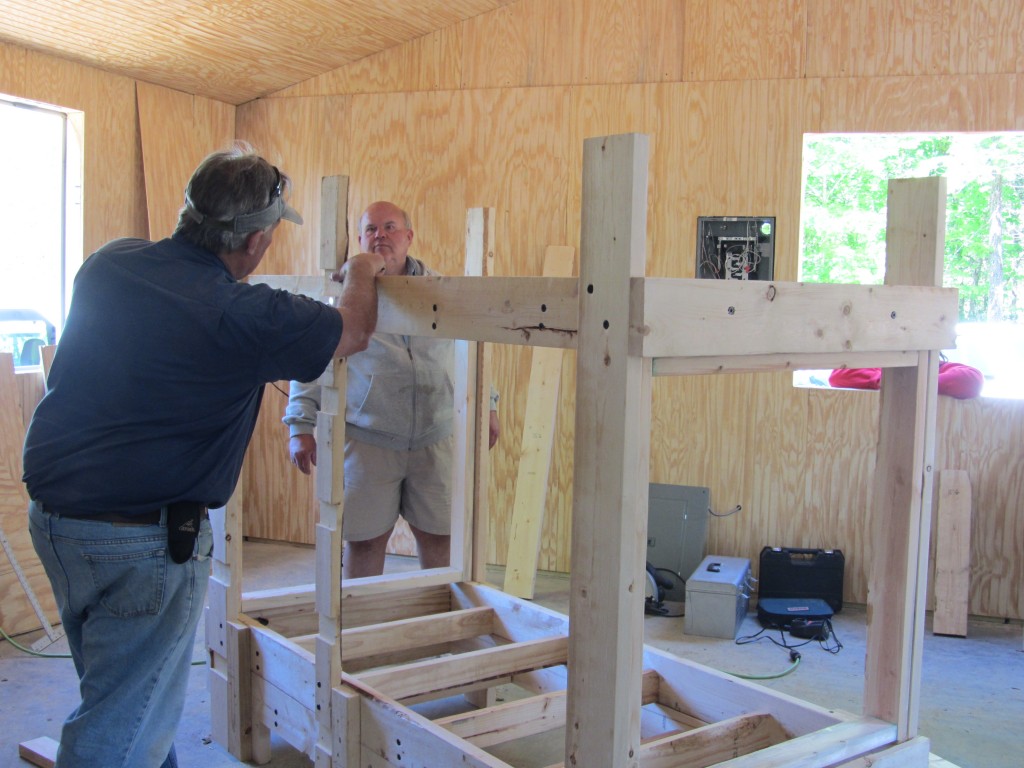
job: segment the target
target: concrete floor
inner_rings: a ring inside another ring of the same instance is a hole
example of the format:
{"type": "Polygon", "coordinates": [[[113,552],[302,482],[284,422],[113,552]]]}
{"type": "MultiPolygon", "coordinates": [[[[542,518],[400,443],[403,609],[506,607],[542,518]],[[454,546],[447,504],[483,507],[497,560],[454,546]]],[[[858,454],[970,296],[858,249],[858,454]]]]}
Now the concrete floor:
{"type": "MultiPolygon", "coordinates": [[[[1023,768],[1020,728],[1024,721],[1024,655],[1021,624],[971,619],[967,638],[934,637],[928,630],[925,637],[920,733],[932,739],[932,752],[962,768],[1023,768]]],[[[768,638],[782,639],[780,632],[764,633],[759,640],[742,644],[730,640],[684,635],[682,618],[645,617],[646,643],[722,671],[758,679],[759,684],[819,705],[859,713],[861,708],[865,641],[865,610],[848,604],[833,620],[834,630],[843,647],[838,653],[830,653],[813,642],[801,648],[801,663],[789,673],[778,677],[790,667],[789,653],[768,638]]],[[[59,739],[62,720],[77,703],[77,681],[70,659],[39,658],[21,652],[5,641],[0,644],[0,768],[30,765],[18,757],[18,743],[43,736],[59,739]]],[[[185,714],[175,743],[182,768],[224,768],[241,764],[210,739],[209,702],[205,667],[201,663],[192,668],[185,714]]],[[[313,549],[262,542],[246,542],[244,588],[250,590],[313,582],[313,549]]],[[[568,580],[563,574],[539,574],[535,599],[544,606],[567,612],[568,580]]],[[[311,764],[303,755],[275,737],[270,768],[308,768],[311,764]]],[[[751,612],[740,627],[739,637],[754,636],[761,628],[751,612]]],[[[388,570],[407,570],[411,565],[407,558],[389,558],[388,570]]],[[[193,658],[203,663],[206,645],[200,629],[193,658]]],[[[63,640],[39,650],[54,654],[67,653],[63,640]]],[[[500,568],[489,571],[489,581],[500,586],[504,577],[500,568]]],[[[41,636],[41,632],[15,638],[28,647],[41,636]]],[[[559,742],[551,746],[556,756],[540,766],[560,760],[559,742]]],[[[788,644],[800,642],[785,634],[788,644]]]]}

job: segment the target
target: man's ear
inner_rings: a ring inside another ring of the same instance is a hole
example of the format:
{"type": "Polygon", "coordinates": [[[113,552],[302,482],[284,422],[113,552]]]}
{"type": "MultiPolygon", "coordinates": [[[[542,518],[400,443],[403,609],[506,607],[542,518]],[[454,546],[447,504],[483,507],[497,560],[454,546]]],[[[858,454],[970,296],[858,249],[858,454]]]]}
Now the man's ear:
{"type": "Polygon", "coordinates": [[[248,235],[245,240],[245,251],[248,256],[252,257],[258,254],[262,241],[266,234],[264,230],[256,230],[248,235]]]}

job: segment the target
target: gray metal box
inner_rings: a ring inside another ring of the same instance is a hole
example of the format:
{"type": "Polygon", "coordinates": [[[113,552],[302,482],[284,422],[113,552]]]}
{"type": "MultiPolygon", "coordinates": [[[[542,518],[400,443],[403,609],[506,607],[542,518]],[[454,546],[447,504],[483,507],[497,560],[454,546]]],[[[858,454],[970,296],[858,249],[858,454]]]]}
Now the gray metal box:
{"type": "Polygon", "coordinates": [[[748,608],[750,585],[750,560],[745,558],[717,556],[712,555],[705,558],[686,582],[684,629],[686,634],[720,638],[735,639],[748,608]]]}
{"type": "Polygon", "coordinates": [[[649,483],[647,551],[646,560],[656,568],[669,570],[677,575],[675,586],[666,591],[665,599],[680,602],[686,598],[682,583],[700,562],[704,552],[710,504],[710,490],[704,487],[649,483]]]}

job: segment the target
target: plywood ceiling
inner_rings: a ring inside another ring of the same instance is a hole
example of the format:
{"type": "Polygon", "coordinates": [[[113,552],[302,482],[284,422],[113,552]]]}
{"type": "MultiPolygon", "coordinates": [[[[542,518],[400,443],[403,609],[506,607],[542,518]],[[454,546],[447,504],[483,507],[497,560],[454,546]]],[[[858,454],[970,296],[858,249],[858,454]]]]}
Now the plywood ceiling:
{"type": "Polygon", "coordinates": [[[119,74],[233,104],[243,103],[376,53],[510,3],[515,0],[0,0],[0,40],[119,74]]]}

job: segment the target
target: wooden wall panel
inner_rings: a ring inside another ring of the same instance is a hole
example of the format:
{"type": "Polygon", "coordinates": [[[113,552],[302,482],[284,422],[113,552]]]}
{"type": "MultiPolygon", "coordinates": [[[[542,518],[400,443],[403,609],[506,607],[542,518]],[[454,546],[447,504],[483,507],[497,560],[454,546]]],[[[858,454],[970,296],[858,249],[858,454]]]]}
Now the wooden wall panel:
{"type": "Polygon", "coordinates": [[[943,2],[928,0],[824,0],[807,3],[806,76],[861,77],[948,74],[989,74],[1022,71],[1020,31],[1024,21],[1024,10],[1017,0],[947,0],[943,2]]]}
{"type": "Polygon", "coordinates": [[[936,468],[941,469],[959,469],[968,471],[972,489],[971,579],[971,612],[1001,617],[1020,617],[1024,608],[1024,582],[1021,555],[1024,550],[1024,519],[1021,502],[1024,497],[1024,465],[1021,448],[1024,443],[1024,409],[1020,400],[984,400],[960,401],[940,396],[937,415],[939,427],[936,449],[936,468]]]}
{"type": "Polygon", "coordinates": [[[742,0],[689,0],[685,4],[685,23],[686,35],[683,80],[737,80],[791,78],[802,76],[803,42],[802,38],[808,6],[815,6],[815,0],[769,0],[753,3],[742,0]]]}
{"type": "Polygon", "coordinates": [[[28,69],[28,51],[23,48],[7,44],[0,44],[0,86],[2,86],[2,92],[9,94],[27,94],[25,83],[28,69]]]}
{"type": "Polygon", "coordinates": [[[955,16],[950,46],[949,72],[988,74],[1024,71],[1024,49],[1020,44],[1020,30],[1024,23],[1024,6],[1016,0],[1001,0],[980,3],[975,0],[952,0],[955,16]]]}
{"type": "Polygon", "coordinates": [[[546,0],[520,0],[407,44],[359,61],[278,93],[286,96],[460,88],[470,89],[553,85],[830,77],[859,77],[1018,73],[1024,70],[1024,50],[1019,43],[1024,11],[1018,0],[813,0],[642,0],[587,0],[552,4],[546,0]]]}
{"type": "Polygon", "coordinates": [[[405,45],[374,54],[348,65],[275,93],[271,97],[292,97],[352,93],[393,92],[427,90],[451,90],[460,87],[462,25],[455,25],[424,36],[405,45]]]}
{"type": "Polygon", "coordinates": [[[1017,95],[1021,75],[966,75],[929,77],[828,79],[821,83],[821,132],[986,131],[1021,130],[1022,122],[1017,95]]]}
{"type": "MultiPolygon", "coordinates": [[[[808,494],[799,510],[774,510],[773,514],[795,518],[787,527],[787,537],[766,542],[773,546],[792,546],[842,550],[846,559],[844,591],[846,599],[862,603],[867,593],[867,568],[873,517],[870,501],[878,436],[878,392],[804,390],[809,409],[806,431],[802,439],[806,447],[806,474],[808,494]]],[[[791,393],[801,392],[790,387],[791,393]]]]}
{"type": "Polygon", "coordinates": [[[185,189],[194,170],[206,155],[229,146],[234,138],[234,107],[162,87],[140,82],[136,86],[142,146],[149,233],[149,238],[157,240],[171,235],[177,224],[185,189]]]}
{"type": "MultiPolygon", "coordinates": [[[[579,238],[562,215],[570,189],[580,181],[567,162],[571,101],[569,89],[559,87],[473,91],[461,96],[466,106],[460,119],[474,128],[464,167],[467,175],[464,208],[486,206],[496,208],[496,233],[494,275],[541,275],[544,251],[548,245],[570,245],[579,238]]],[[[526,403],[526,389],[521,382],[528,381],[533,351],[525,347],[497,345],[492,355],[492,381],[500,393],[499,412],[504,433],[492,452],[489,507],[501,509],[500,519],[493,519],[488,558],[504,562],[515,495],[514,484],[518,473],[522,418],[526,403]]],[[[542,536],[540,564],[543,569],[567,571],[568,549],[561,545],[569,540],[572,481],[572,442],[561,440],[554,445],[542,536]]],[[[573,400],[564,391],[575,379],[574,354],[563,360],[563,387],[560,393],[560,415],[556,420],[556,430],[571,429],[573,400]]]]}
{"type": "Polygon", "coordinates": [[[196,136],[192,124],[192,95],[139,82],[136,86],[147,202],[148,238],[157,240],[170,236],[174,231],[183,202],[184,190],[192,173],[207,152],[196,146],[196,136]]]}
{"type": "MultiPolygon", "coordinates": [[[[275,230],[274,240],[258,271],[262,274],[319,274],[319,236],[321,178],[346,173],[352,148],[349,138],[350,100],[347,96],[322,99],[272,99],[249,103],[238,109],[239,137],[248,141],[292,179],[291,203],[303,216],[303,226],[285,222],[275,230]]],[[[247,474],[245,532],[250,537],[312,544],[319,513],[313,477],[301,474],[288,460],[288,431],[281,421],[287,401],[288,381],[281,381],[266,388],[256,431],[249,448],[252,471],[247,474]]]]}
{"type": "Polygon", "coordinates": [[[682,74],[683,18],[684,3],[658,0],[550,3],[543,0],[522,0],[509,6],[464,22],[466,30],[463,58],[463,88],[559,85],[573,83],[634,83],[679,80],[682,74]]]}
{"type": "Polygon", "coordinates": [[[547,0],[520,0],[397,48],[374,55],[274,94],[284,96],[456,89],[472,89],[564,85],[579,83],[630,83],[679,81],[682,77],[686,0],[607,0],[551,3],[547,0]]]}

